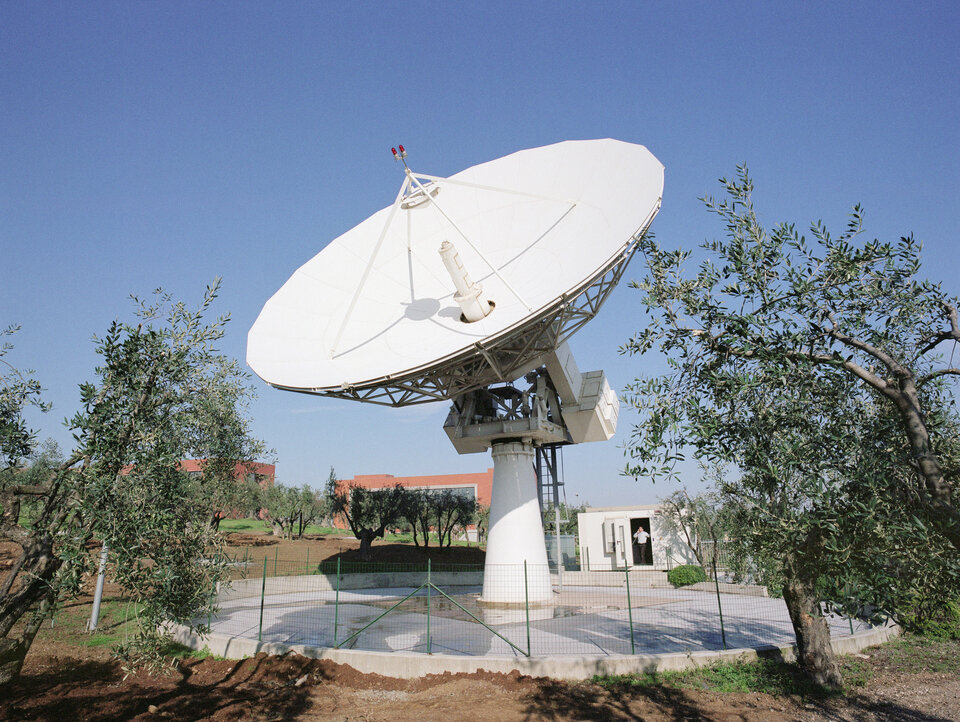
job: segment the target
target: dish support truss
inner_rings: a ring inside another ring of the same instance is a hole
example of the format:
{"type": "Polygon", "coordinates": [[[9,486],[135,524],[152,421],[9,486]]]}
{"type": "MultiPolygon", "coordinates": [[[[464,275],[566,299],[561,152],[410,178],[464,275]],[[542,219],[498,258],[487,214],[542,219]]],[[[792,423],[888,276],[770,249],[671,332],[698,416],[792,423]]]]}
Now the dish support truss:
{"type": "Polygon", "coordinates": [[[596,315],[623,275],[638,246],[650,221],[590,278],[519,324],[457,353],[423,367],[357,384],[322,388],[298,388],[274,385],[285,390],[397,407],[454,399],[467,392],[497,383],[510,381],[539,366],[542,358],[577,331],[596,315]]]}

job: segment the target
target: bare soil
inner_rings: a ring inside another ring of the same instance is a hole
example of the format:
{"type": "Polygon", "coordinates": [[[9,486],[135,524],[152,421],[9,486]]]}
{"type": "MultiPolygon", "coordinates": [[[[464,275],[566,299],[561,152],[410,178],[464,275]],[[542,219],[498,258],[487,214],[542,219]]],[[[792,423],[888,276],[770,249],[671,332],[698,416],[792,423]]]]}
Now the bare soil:
{"type": "MultiPolygon", "coordinates": [[[[514,674],[429,675],[417,680],[401,680],[360,673],[348,666],[291,655],[281,658],[262,655],[244,660],[190,659],[175,662],[166,674],[126,676],[106,646],[86,646],[81,624],[89,615],[89,597],[65,606],[52,629],[46,624],[30,652],[20,680],[0,693],[0,720],[390,720],[442,721],[461,720],[845,720],[960,720],[960,676],[953,660],[925,659],[907,669],[886,647],[870,650],[862,663],[870,680],[850,695],[823,699],[753,693],[725,693],[660,685],[607,689],[593,682],[569,683],[514,674]]],[[[234,544],[260,549],[277,545],[277,558],[301,561],[307,544],[311,546],[311,559],[321,560],[358,546],[353,539],[317,538],[288,542],[251,534],[235,535],[234,544]]],[[[0,548],[0,570],[7,550],[0,548]]]]}
{"type": "MultiPolygon", "coordinates": [[[[242,557],[246,555],[251,559],[266,558],[271,565],[276,557],[280,564],[304,563],[308,558],[311,564],[323,561],[334,561],[338,556],[345,562],[363,562],[359,555],[359,540],[351,536],[304,535],[302,539],[282,540],[274,536],[249,532],[237,532],[229,535],[229,553],[242,557]]],[[[373,563],[394,564],[426,564],[428,560],[435,563],[454,564],[484,564],[485,551],[477,546],[421,547],[405,544],[378,541],[372,545],[373,563]]]]}

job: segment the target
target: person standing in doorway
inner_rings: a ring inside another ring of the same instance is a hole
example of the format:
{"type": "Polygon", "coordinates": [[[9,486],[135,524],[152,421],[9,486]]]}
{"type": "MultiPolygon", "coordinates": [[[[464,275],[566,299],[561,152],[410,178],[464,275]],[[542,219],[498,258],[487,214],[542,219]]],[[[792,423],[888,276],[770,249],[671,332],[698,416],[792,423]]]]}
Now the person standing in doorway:
{"type": "Polygon", "coordinates": [[[650,536],[644,528],[640,525],[633,537],[640,548],[640,564],[648,564],[647,543],[650,538],[650,536]]]}

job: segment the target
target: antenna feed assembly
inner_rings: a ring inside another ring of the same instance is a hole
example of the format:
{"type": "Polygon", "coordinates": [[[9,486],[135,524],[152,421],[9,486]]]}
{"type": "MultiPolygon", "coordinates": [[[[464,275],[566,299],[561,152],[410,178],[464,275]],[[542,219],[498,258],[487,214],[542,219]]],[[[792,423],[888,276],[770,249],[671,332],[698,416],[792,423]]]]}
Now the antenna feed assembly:
{"type": "Polygon", "coordinates": [[[448,240],[444,240],[439,249],[439,253],[457,291],[453,298],[462,310],[461,320],[468,323],[478,321],[487,316],[492,312],[495,305],[492,301],[482,299],[482,287],[472,279],[464,266],[455,246],[448,240]]]}

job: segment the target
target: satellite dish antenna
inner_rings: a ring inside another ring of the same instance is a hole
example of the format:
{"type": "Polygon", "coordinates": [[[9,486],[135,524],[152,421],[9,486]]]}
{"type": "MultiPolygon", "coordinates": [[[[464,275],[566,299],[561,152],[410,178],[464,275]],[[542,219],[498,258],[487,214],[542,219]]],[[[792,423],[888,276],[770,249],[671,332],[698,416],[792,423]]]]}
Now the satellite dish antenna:
{"type": "Polygon", "coordinates": [[[547,601],[552,597],[533,466],[534,445],[608,440],[615,430],[619,404],[602,371],[579,373],[565,340],[596,314],[623,274],[640,240],[660,208],[664,166],[643,146],[607,139],[565,142],[522,151],[443,177],[411,171],[403,145],[392,151],[403,166],[403,178],[394,202],[337,238],[298,270],[265,305],[248,336],[247,363],[264,381],[279,389],[395,406],[444,400],[454,402],[444,428],[459,453],[493,452],[494,478],[482,602],[524,603],[523,565],[529,565],[529,601],[547,601]],[[508,382],[525,379],[523,391],[508,382]]]}

